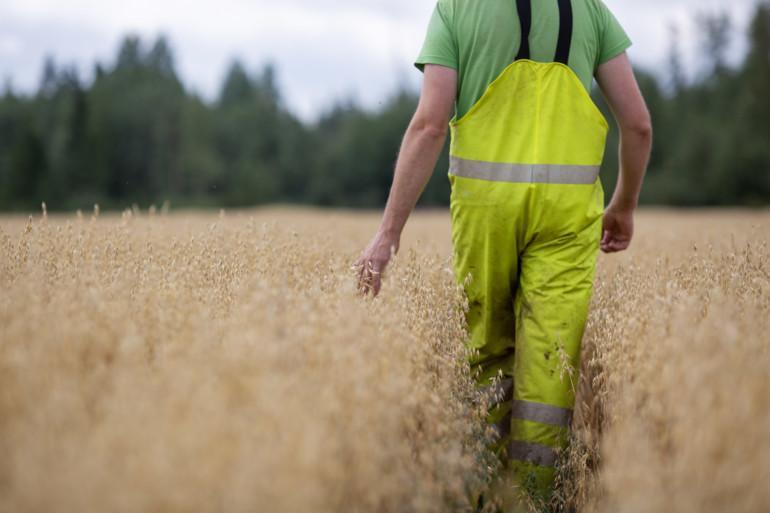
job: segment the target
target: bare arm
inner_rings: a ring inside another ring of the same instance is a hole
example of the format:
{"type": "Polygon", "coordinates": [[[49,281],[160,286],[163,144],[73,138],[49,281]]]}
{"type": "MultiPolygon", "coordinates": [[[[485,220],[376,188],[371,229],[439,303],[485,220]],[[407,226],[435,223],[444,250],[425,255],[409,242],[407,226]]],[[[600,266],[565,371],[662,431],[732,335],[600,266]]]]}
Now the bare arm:
{"type": "Polygon", "coordinates": [[[620,132],[619,162],[620,166],[618,182],[612,198],[605,214],[601,250],[608,253],[626,250],[633,236],[633,213],[637,206],[642,183],[650,156],[652,137],[651,119],[636,80],[628,56],[624,53],[599,66],[596,77],[600,87],[616,119],[620,132]]]}
{"type": "Polygon", "coordinates": [[[406,131],[397,160],[394,178],[379,230],[356,263],[359,268],[359,287],[365,292],[371,291],[375,295],[379,292],[381,284],[380,277],[394,252],[398,250],[401,233],[409,216],[431,175],[444,144],[448,129],[448,123],[453,111],[457,87],[457,72],[453,69],[437,65],[425,65],[422,91],[417,109],[406,131]]]}

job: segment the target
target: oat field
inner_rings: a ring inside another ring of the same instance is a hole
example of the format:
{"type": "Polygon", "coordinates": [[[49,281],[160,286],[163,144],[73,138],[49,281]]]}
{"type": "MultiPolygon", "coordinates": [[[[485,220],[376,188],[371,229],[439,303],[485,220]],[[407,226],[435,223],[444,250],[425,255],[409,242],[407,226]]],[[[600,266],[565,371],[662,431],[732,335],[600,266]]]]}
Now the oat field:
{"type": "MultiPolygon", "coordinates": [[[[375,301],[358,297],[351,265],[377,225],[377,214],[275,208],[218,214],[134,212],[115,215],[0,217],[0,513],[127,512],[472,512],[471,497],[493,476],[495,462],[484,449],[490,435],[483,427],[484,402],[474,388],[465,365],[463,299],[452,279],[448,212],[418,213],[408,224],[400,253],[386,275],[382,294],[375,301]]],[[[593,306],[585,338],[573,443],[560,461],[558,490],[550,510],[604,512],[770,512],[770,211],[643,211],[637,218],[637,237],[629,253],[600,257],[593,306]]]]}

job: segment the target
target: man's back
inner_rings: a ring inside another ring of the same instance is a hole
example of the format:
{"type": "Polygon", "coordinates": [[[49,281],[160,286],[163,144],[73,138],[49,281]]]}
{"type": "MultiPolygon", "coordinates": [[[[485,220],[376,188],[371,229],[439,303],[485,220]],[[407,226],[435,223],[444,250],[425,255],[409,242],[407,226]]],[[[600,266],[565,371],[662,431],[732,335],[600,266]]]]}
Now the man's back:
{"type": "MultiPolygon", "coordinates": [[[[458,70],[457,118],[463,116],[484,93],[487,88],[515,58],[521,44],[521,29],[515,0],[439,0],[431,20],[424,46],[415,64],[421,68],[426,64],[437,64],[458,70]]],[[[625,51],[632,44],[623,29],[601,0],[572,0],[573,16],[573,31],[569,65],[586,89],[590,90],[592,80],[598,66],[625,51]]],[[[552,62],[557,43],[559,28],[559,12],[557,0],[532,0],[532,26],[529,40],[532,61],[552,62]]]]}

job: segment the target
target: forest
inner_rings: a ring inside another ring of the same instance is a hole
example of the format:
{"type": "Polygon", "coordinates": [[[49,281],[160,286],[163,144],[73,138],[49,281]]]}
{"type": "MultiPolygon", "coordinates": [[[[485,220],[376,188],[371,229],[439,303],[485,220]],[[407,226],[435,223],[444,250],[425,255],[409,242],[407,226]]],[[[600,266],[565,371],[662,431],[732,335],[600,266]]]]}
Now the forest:
{"type": "MultiPolygon", "coordinates": [[[[182,207],[241,207],[274,203],[360,208],[381,207],[386,200],[401,138],[418,101],[415,91],[396,90],[378,110],[366,109],[349,100],[328,106],[314,122],[302,121],[286,104],[279,87],[278,68],[268,63],[255,71],[234,60],[216,98],[206,99],[190,91],[177,73],[170,43],[162,36],[151,43],[129,35],[122,42],[113,63],[95,63],[93,77],[85,81],[73,66],[61,66],[52,59],[45,61],[38,90],[34,94],[15,92],[9,81],[0,95],[0,210],[15,211],[38,209],[44,200],[50,210],[87,209],[97,203],[106,210],[166,203],[182,207]]],[[[644,204],[681,206],[770,205],[770,2],[760,2],[744,34],[738,32],[728,14],[702,14],[695,17],[700,36],[697,72],[687,74],[677,32],[673,29],[668,62],[657,70],[636,70],[654,122],[654,149],[642,198],[644,204]],[[730,54],[737,38],[743,38],[745,50],[739,57],[730,54]]],[[[446,150],[420,202],[433,207],[449,203],[446,150]]],[[[612,123],[602,178],[606,191],[611,191],[616,180],[618,136],[612,123]]],[[[612,117],[597,90],[593,97],[608,119],[612,117]]]]}

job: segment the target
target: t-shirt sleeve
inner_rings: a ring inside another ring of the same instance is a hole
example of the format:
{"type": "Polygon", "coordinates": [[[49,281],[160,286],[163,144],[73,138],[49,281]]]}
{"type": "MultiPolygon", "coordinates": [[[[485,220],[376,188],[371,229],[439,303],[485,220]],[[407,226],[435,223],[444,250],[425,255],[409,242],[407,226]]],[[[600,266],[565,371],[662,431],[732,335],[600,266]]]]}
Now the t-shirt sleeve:
{"type": "Polygon", "coordinates": [[[456,42],[452,28],[451,16],[452,12],[447,2],[439,1],[434,10],[428,26],[427,34],[421,51],[414,65],[422,72],[425,64],[436,64],[452,68],[456,70],[460,67],[456,42]]]}
{"type": "Polygon", "coordinates": [[[600,28],[601,38],[597,66],[602,64],[621,54],[631,46],[632,42],[623,28],[615,16],[603,2],[599,2],[600,6],[600,14],[601,24],[600,28]]]}

